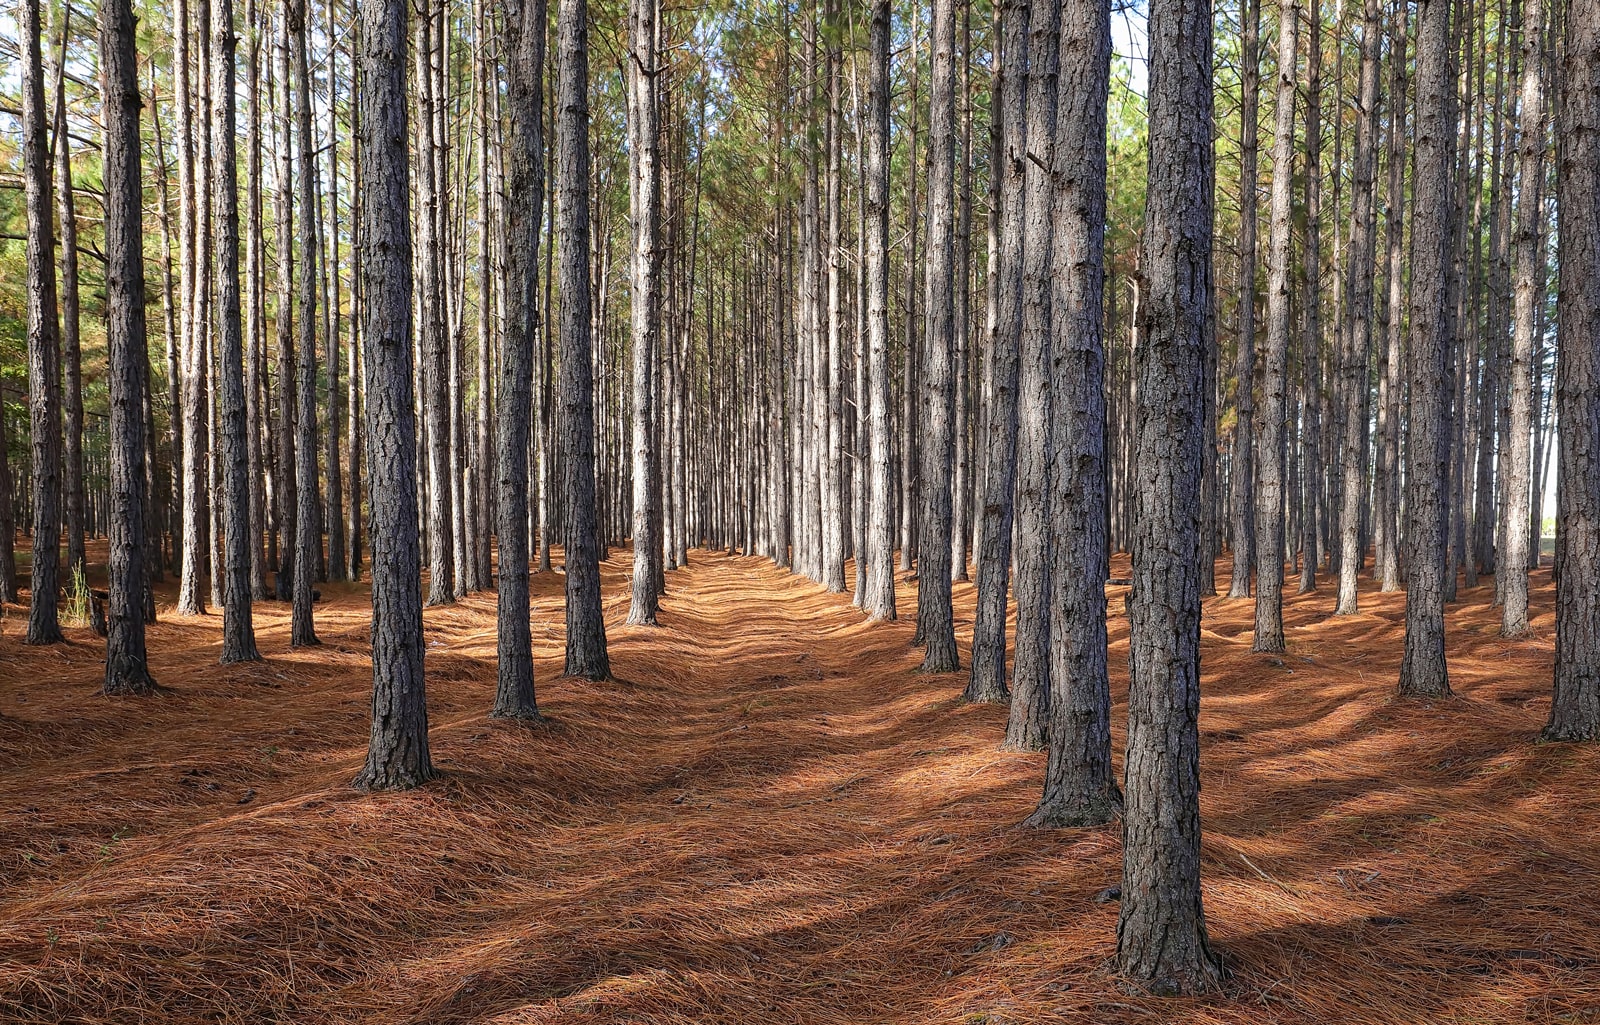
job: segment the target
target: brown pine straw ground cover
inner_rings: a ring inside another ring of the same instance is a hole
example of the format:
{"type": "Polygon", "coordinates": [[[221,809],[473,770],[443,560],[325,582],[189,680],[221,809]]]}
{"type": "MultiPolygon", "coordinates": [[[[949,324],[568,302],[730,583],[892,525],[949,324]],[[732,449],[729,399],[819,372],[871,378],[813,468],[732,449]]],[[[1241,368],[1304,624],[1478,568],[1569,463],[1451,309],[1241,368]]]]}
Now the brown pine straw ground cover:
{"type": "MultiPolygon", "coordinates": [[[[1363,592],[1363,615],[1330,619],[1331,592],[1287,599],[1288,656],[1250,654],[1250,601],[1207,603],[1202,717],[1205,900],[1213,939],[1233,972],[1225,995],[1175,1002],[1131,994],[1103,971],[1115,945],[1116,905],[1094,899],[1119,879],[1121,849],[1115,829],[1039,832],[1014,828],[1034,806],[1044,756],[998,753],[1005,710],[958,703],[963,678],[917,676],[909,619],[873,626],[837,597],[754,559],[693,552],[691,569],[671,573],[660,630],[624,627],[627,552],[614,552],[604,575],[615,684],[560,680],[562,578],[536,577],[537,674],[546,725],[529,728],[487,720],[494,682],[494,600],[489,594],[426,612],[432,748],[444,778],[412,794],[365,796],[348,788],[363,758],[368,726],[367,594],[362,587],[324,587],[319,649],[289,651],[286,605],[257,606],[262,665],[218,667],[220,616],[180,621],[167,610],[149,638],[160,694],[144,700],[99,698],[102,646],[83,628],[63,648],[23,648],[21,609],[0,624],[0,1021],[95,1023],[945,1022],[1426,1023],[1600,1021],[1600,750],[1534,743],[1548,706],[1553,620],[1547,569],[1536,573],[1534,636],[1500,640],[1487,582],[1450,610],[1450,665],[1459,697],[1431,705],[1394,699],[1404,596],[1363,592]]],[[[1109,588],[1118,762],[1126,680],[1125,587],[1109,588]]],[[[964,658],[974,590],[956,586],[964,658]]]]}

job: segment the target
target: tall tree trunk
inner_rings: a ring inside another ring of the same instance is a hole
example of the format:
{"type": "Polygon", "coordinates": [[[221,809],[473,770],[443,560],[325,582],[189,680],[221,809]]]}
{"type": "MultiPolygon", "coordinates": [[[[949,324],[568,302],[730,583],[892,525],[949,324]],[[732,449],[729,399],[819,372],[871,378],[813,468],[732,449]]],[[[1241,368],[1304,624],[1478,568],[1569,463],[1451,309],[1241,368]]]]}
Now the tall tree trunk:
{"type": "Polygon", "coordinates": [[[1291,311],[1290,274],[1294,166],[1297,35],[1301,9],[1298,0],[1284,0],[1279,6],[1277,77],[1268,260],[1267,319],[1268,338],[1262,366],[1262,392],[1255,431],[1258,442],[1254,516],[1256,532],[1256,605],[1252,651],[1272,653],[1284,651],[1282,611],[1285,547],[1283,508],[1285,499],[1284,468],[1287,417],[1286,388],[1291,311]]]}
{"type": "Polygon", "coordinates": [[[599,561],[599,527],[596,517],[591,302],[589,271],[590,235],[590,187],[587,0],[563,0],[558,17],[557,159],[558,245],[560,256],[561,383],[559,397],[565,482],[566,606],[566,675],[597,680],[609,678],[610,668],[600,596],[599,561]]]}
{"type": "Polygon", "coordinates": [[[239,246],[236,161],[235,60],[236,43],[232,0],[212,0],[212,41],[213,137],[218,142],[213,185],[214,216],[218,229],[216,253],[216,337],[220,356],[219,401],[222,480],[225,550],[223,565],[213,567],[213,573],[224,577],[223,642],[221,660],[224,664],[259,659],[253,632],[251,601],[251,531],[248,444],[249,423],[246,401],[239,276],[239,246]]]}
{"type": "Polygon", "coordinates": [[[60,325],[65,384],[64,401],[64,471],[63,478],[68,548],[68,571],[75,578],[87,572],[85,546],[84,417],[80,335],[80,313],[77,226],[71,156],[71,139],[65,95],[67,48],[70,31],[71,5],[63,5],[61,20],[61,50],[56,62],[53,98],[56,195],[60,224],[60,325]]]}
{"type": "Polygon", "coordinates": [[[1027,0],[1002,0],[999,11],[999,51],[991,85],[991,98],[1002,127],[990,171],[1000,179],[994,190],[999,205],[998,258],[993,276],[995,318],[985,370],[989,394],[982,515],[979,527],[978,582],[970,676],[963,698],[970,701],[1003,702],[1007,700],[1005,645],[1008,582],[1011,567],[1018,428],[1017,394],[1023,302],[1022,270],[1027,131],[1026,75],[1030,10],[1027,0]]]}
{"type": "Polygon", "coordinates": [[[298,502],[293,584],[291,646],[318,645],[313,618],[313,580],[321,547],[318,509],[316,350],[317,281],[316,150],[311,131],[311,85],[307,47],[307,0],[288,0],[287,14],[293,46],[294,74],[300,177],[298,184],[299,218],[299,246],[303,271],[300,291],[298,357],[296,369],[297,412],[295,473],[298,502]]]}
{"type": "Polygon", "coordinates": [[[633,242],[630,272],[632,384],[632,502],[633,576],[628,624],[655,625],[659,606],[659,582],[663,574],[659,508],[660,484],[659,433],[654,401],[661,320],[660,269],[660,207],[657,0],[629,0],[627,84],[629,147],[629,176],[633,242]]]}
{"type": "Polygon", "coordinates": [[[826,334],[818,340],[824,357],[819,361],[823,423],[821,459],[821,582],[832,594],[845,591],[845,542],[844,523],[842,309],[841,185],[842,131],[838,4],[827,4],[828,38],[825,57],[827,114],[824,141],[826,160],[826,235],[822,241],[825,264],[826,334]]]}
{"type": "Polygon", "coordinates": [[[872,620],[891,620],[896,617],[891,462],[889,326],[889,200],[890,0],[873,0],[870,31],[870,61],[868,83],[867,157],[865,197],[867,230],[866,251],[867,335],[870,399],[870,514],[867,529],[867,595],[864,606],[872,620]]]}
{"type": "MultiPolygon", "coordinates": [[[[1600,4],[1593,0],[1572,0],[1564,15],[1565,33],[1560,80],[1559,261],[1561,277],[1556,387],[1559,427],[1556,649],[1552,708],[1542,735],[1547,740],[1592,741],[1600,737],[1600,455],[1595,446],[1595,430],[1600,421],[1600,4]]],[[[1527,21],[1527,31],[1537,34],[1540,23],[1537,10],[1527,21]]]]}
{"type": "Polygon", "coordinates": [[[507,38],[512,44],[507,63],[510,106],[507,259],[507,286],[514,290],[500,360],[498,461],[499,483],[497,498],[499,551],[497,646],[498,680],[493,716],[529,720],[539,718],[535,695],[529,612],[528,456],[531,431],[534,345],[539,319],[539,225],[543,204],[543,164],[542,83],[547,20],[545,0],[520,0],[507,8],[507,38]]]}
{"type": "Polygon", "coordinates": [[[104,690],[107,694],[143,694],[156,687],[148,669],[145,642],[146,571],[145,550],[145,371],[147,367],[139,116],[141,104],[137,81],[136,25],[129,0],[107,0],[99,6],[100,63],[103,87],[102,110],[105,132],[102,154],[106,255],[106,324],[109,365],[110,428],[109,595],[107,650],[104,690]]]}
{"type": "Polygon", "coordinates": [[[1323,400],[1320,362],[1322,331],[1321,283],[1322,123],[1321,92],[1322,24],[1322,0],[1311,0],[1307,49],[1307,86],[1305,202],[1306,238],[1304,257],[1305,298],[1302,304],[1305,318],[1300,348],[1300,367],[1305,397],[1305,410],[1301,428],[1303,509],[1301,543],[1302,555],[1299,594],[1312,593],[1316,588],[1316,575],[1320,560],[1320,535],[1323,457],[1320,441],[1323,400]]]}
{"type": "Polygon", "coordinates": [[[1150,11],[1149,169],[1141,263],[1149,287],[1143,303],[1143,339],[1136,353],[1138,381],[1135,469],[1139,514],[1134,523],[1123,885],[1118,926],[1118,961],[1121,972],[1147,990],[1160,993],[1192,993],[1216,989],[1221,969],[1207,942],[1200,888],[1199,741],[1197,721],[1200,689],[1199,515],[1193,501],[1200,479],[1204,323],[1210,312],[1213,193],[1211,82],[1212,32],[1209,4],[1187,0],[1153,0],[1150,11]]]}
{"type": "Polygon", "coordinates": [[[24,58],[22,75],[23,127],[23,170],[27,225],[27,340],[32,459],[33,524],[31,597],[25,643],[39,645],[63,641],[58,615],[60,580],[59,556],[61,525],[61,451],[62,419],[59,380],[60,365],[50,160],[42,58],[39,0],[24,0],[21,6],[20,42],[24,58]]]}
{"type": "Polygon", "coordinates": [[[1451,294],[1453,201],[1451,174],[1454,158],[1454,127],[1451,116],[1451,0],[1419,0],[1418,17],[1414,206],[1411,248],[1410,332],[1408,359],[1410,406],[1406,472],[1408,497],[1406,635],[1399,685],[1401,695],[1438,698],[1450,694],[1444,647],[1444,604],[1448,570],[1446,554],[1447,500],[1449,479],[1448,382],[1451,327],[1447,303],[1451,294]]]}
{"type": "Polygon", "coordinates": [[[1052,533],[1049,755],[1043,796],[1030,825],[1075,826],[1104,824],[1121,811],[1121,797],[1115,782],[1111,750],[1105,586],[1107,576],[1105,419],[1103,319],[1106,189],[1106,125],[1111,45],[1108,0],[1072,0],[1062,5],[1053,225],[1055,275],[1052,282],[1055,359],[1051,366],[1051,392],[1056,412],[1051,428],[1056,473],[1049,483],[1048,506],[1052,533]]]}
{"type": "Polygon", "coordinates": [[[434,132],[435,108],[443,99],[435,95],[432,63],[435,5],[431,0],[423,5],[416,29],[415,66],[418,96],[417,151],[421,158],[417,179],[420,270],[419,321],[421,336],[424,428],[426,432],[428,516],[426,545],[429,558],[429,605],[450,604],[456,599],[454,521],[452,497],[452,426],[449,393],[450,342],[442,310],[444,285],[439,251],[445,243],[439,229],[440,186],[435,149],[439,142],[434,132]]]}
{"type": "Polygon", "coordinates": [[[1049,492],[1051,401],[1049,371],[1052,359],[1051,306],[1053,273],[1052,206],[1059,39],[1059,5],[1051,0],[1035,0],[1030,13],[1027,84],[1027,142],[1024,190],[1023,301],[1019,379],[1018,477],[1015,502],[1017,523],[1014,591],[1017,609],[1012,706],[1003,747],[1016,750],[1037,750],[1044,746],[1048,726],[1050,625],[1050,532],[1044,498],[1049,492]]]}
{"type": "Polygon", "coordinates": [[[919,547],[918,606],[919,629],[926,647],[922,672],[955,672],[959,667],[951,600],[951,540],[954,434],[955,238],[955,0],[933,0],[930,43],[932,60],[929,128],[928,219],[925,289],[926,340],[922,357],[922,426],[927,435],[923,444],[921,538],[919,547]]]}
{"type": "MultiPolygon", "coordinates": [[[[1531,434],[1535,400],[1533,363],[1536,349],[1537,307],[1546,301],[1542,259],[1546,138],[1542,86],[1544,15],[1543,0],[1522,0],[1522,71],[1518,129],[1518,191],[1513,249],[1515,280],[1513,307],[1513,340],[1509,373],[1510,405],[1509,450],[1504,465],[1506,499],[1499,540],[1502,554],[1498,562],[1502,607],[1502,635],[1519,636],[1529,629],[1527,568],[1530,563],[1530,534],[1532,471],[1531,434]]],[[[1563,108],[1563,115],[1580,113],[1563,108]]]]}
{"type": "Polygon", "coordinates": [[[247,220],[245,252],[245,304],[244,309],[246,434],[249,501],[249,533],[250,583],[252,600],[264,600],[268,597],[263,540],[268,517],[264,475],[265,456],[262,431],[267,419],[265,407],[264,298],[264,247],[263,234],[260,46],[260,18],[257,0],[246,0],[246,81],[248,94],[246,141],[247,220]]]}
{"type": "Polygon", "coordinates": [[[1335,615],[1349,615],[1358,612],[1358,578],[1363,559],[1362,520],[1366,497],[1366,468],[1368,445],[1368,363],[1371,346],[1376,233],[1376,159],[1379,50],[1381,46],[1381,11],[1378,0],[1364,0],[1357,109],[1358,113],[1352,188],[1350,268],[1346,278],[1347,298],[1344,316],[1345,351],[1343,355],[1343,448],[1339,522],[1340,535],[1339,586],[1335,615]]]}
{"type": "Polygon", "coordinates": [[[15,540],[16,526],[14,510],[15,497],[15,483],[10,464],[10,429],[3,402],[0,402],[0,603],[15,603],[18,598],[18,583],[15,556],[15,540]]]}
{"type": "MultiPolygon", "coordinates": [[[[916,512],[918,449],[921,427],[918,423],[916,330],[917,310],[915,281],[918,264],[918,161],[919,71],[919,20],[922,4],[914,2],[911,15],[907,147],[907,172],[906,205],[908,230],[905,269],[904,296],[905,321],[904,326],[901,443],[900,465],[901,475],[900,570],[912,570],[918,551],[916,512]]],[[[920,621],[915,643],[921,643],[920,621]]]]}
{"type": "Polygon", "coordinates": [[[424,652],[416,490],[416,427],[412,390],[411,292],[412,266],[405,86],[406,0],[360,0],[360,80],[365,101],[357,141],[363,171],[358,192],[364,196],[360,226],[362,317],[371,485],[373,717],[366,763],[354,782],[362,790],[409,789],[432,778],[424,681],[424,652]]]}
{"type": "Polygon", "coordinates": [[[1400,435],[1403,382],[1403,336],[1405,317],[1403,246],[1405,197],[1403,175],[1410,140],[1407,131],[1406,60],[1409,5],[1397,2],[1393,15],[1390,46],[1390,133],[1387,206],[1388,317],[1386,326],[1386,360],[1379,393],[1379,470],[1374,483],[1374,519],[1381,527],[1376,531],[1375,570],[1382,591],[1392,592],[1400,588],[1400,435]]]}
{"type": "Polygon", "coordinates": [[[275,316],[275,343],[278,384],[278,430],[275,472],[279,531],[275,589],[278,600],[287,602],[292,598],[295,555],[297,546],[299,501],[296,479],[296,404],[293,310],[294,299],[293,131],[290,48],[287,17],[280,13],[276,37],[277,118],[276,147],[277,164],[274,186],[273,216],[278,267],[278,283],[275,316]]]}
{"type": "Polygon", "coordinates": [[[1236,361],[1236,422],[1231,474],[1232,538],[1233,562],[1229,598],[1248,598],[1251,593],[1251,573],[1255,565],[1255,458],[1254,451],[1255,323],[1258,198],[1258,139],[1260,60],[1259,52],[1260,0],[1242,0],[1241,140],[1240,219],[1236,361]]]}

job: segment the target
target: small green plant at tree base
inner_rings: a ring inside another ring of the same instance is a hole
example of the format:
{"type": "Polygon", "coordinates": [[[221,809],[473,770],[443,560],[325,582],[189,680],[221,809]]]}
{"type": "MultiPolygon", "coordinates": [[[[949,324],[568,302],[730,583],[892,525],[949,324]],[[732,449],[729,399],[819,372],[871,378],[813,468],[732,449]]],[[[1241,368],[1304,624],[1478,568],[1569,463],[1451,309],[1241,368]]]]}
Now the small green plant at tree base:
{"type": "Polygon", "coordinates": [[[77,627],[90,625],[90,607],[91,597],[83,566],[73,566],[72,577],[64,617],[77,627]]]}

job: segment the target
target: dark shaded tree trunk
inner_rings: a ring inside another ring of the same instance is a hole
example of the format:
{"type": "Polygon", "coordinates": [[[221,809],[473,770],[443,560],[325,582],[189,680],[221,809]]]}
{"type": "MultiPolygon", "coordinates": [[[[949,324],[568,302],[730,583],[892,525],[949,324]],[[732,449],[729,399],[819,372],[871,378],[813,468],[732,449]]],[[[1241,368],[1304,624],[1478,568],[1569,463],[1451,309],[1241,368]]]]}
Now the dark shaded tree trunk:
{"type": "Polygon", "coordinates": [[[362,281],[360,310],[366,384],[372,550],[372,722],[367,760],[353,785],[364,790],[408,789],[434,777],[428,743],[416,481],[416,423],[413,403],[411,317],[412,265],[405,86],[406,0],[360,0],[360,80],[365,101],[357,142],[362,168],[360,237],[362,281]]]}
{"type": "Polygon", "coordinates": [[[1129,694],[1125,794],[1123,883],[1118,926],[1118,968],[1125,977],[1154,993],[1173,994],[1213,991],[1219,983],[1220,965],[1209,947],[1201,902],[1198,713],[1200,685],[1199,511],[1193,502],[1200,484],[1205,323],[1211,311],[1212,193],[1212,27],[1210,5],[1202,0],[1153,0],[1150,6],[1149,169],[1141,263],[1148,284],[1142,307],[1143,343],[1135,353],[1138,376],[1134,462],[1138,509],[1133,532],[1129,694]]]}
{"type": "Polygon", "coordinates": [[[1400,501],[1401,419],[1404,361],[1403,343],[1406,307],[1404,285],[1403,247],[1405,195],[1403,173],[1410,141],[1407,131],[1407,59],[1409,6],[1397,3],[1393,16],[1390,46],[1390,142],[1389,146],[1387,254],[1388,274],[1388,315],[1385,327],[1387,349],[1384,372],[1380,382],[1378,424],[1378,469],[1374,483],[1375,571],[1381,591],[1392,592],[1400,589],[1400,501]]]}
{"type": "Polygon", "coordinates": [[[10,465],[10,429],[3,402],[0,402],[0,603],[16,603],[18,596],[18,583],[14,544],[16,525],[14,512],[15,494],[15,481],[10,465]]]}
{"type": "Polygon", "coordinates": [[[1448,305],[1451,296],[1454,138],[1451,55],[1451,0],[1418,0],[1414,206],[1412,225],[1408,370],[1410,402],[1406,473],[1408,498],[1406,636],[1398,690],[1405,696],[1442,697],[1450,694],[1444,644],[1444,607],[1447,582],[1447,509],[1450,445],[1448,422],[1450,351],[1453,341],[1448,305]]]}
{"type": "Polygon", "coordinates": [[[236,160],[235,61],[236,43],[232,0],[211,0],[213,117],[213,136],[218,141],[213,184],[214,215],[218,230],[216,253],[216,336],[220,359],[219,397],[222,494],[217,497],[224,509],[225,561],[212,572],[223,576],[224,601],[222,663],[259,660],[253,632],[251,601],[251,514],[246,402],[239,273],[239,245],[236,160]]]}
{"type": "MultiPolygon", "coordinates": [[[[1596,426],[1600,424],[1600,4],[1593,0],[1571,0],[1564,17],[1565,33],[1560,85],[1559,239],[1560,291],[1556,389],[1559,429],[1556,648],[1552,709],[1542,736],[1549,741],[1593,741],[1600,738],[1600,453],[1595,446],[1596,426]]],[[[1538,20],[1529,18],[1528,32],[1537,32],[1538,20]]]]}
{"type": "Polygon", "coordinates": [[[297,548],[299,503],[296,479],[296,403],[293,310],[294,296],[293,185],[291,93],[289,43],[287,18],[279,16],[276,41],[277,99],[277,167],[274,185],[274,222],[278,275],[275,326],[278,414],[278,428],[275,465],[278,541],[275,592],[279,601],[292,600],[295,553],[297,548]]]}
{"type": "Polygon", "coordinates": [[[318,645],[313,619],[313,581],[321,548],[319,524],[317,463],[316,316],[318,247],[315,184],[316,149],[311,133],[310,77],[307,49],[306,0],[289,0],[287,14],[293,49],[297,134],[299,146],[299,247],[303,271],[300,295],[298,355],[296,374],[297,409],[295,475],[298,500],[292,607],[291,646],[318,645]]]}
{"type": "Polygon", "coordinates": [[[500,358],[498,459],[499,475],[497,499],[499,554],[497,642],[498,684],[492,716],[528,720],[540,718],[536,701],[530,627],[528,502],[534,344],[540,320],[538,245],[543,202],[543,76],[547,18],[545,0],[516,0],[506,8],[506,38],[512,45],[507,57],[510,115],[508,147],[506,284],[512,299],[500,358]]]}
{"type": "Polygon", "coordinates": [[[61,445],[60,354],[57,312],[51,176],[41,43],[39,0],[24,0],[21,6],[20,45],[23,50],[22,88],[23,118],[23,171],[27,226],[27,341],[32,460],[33,528],[30,608],[25,643],[38,645],[63,641],[59,620],[61,505],[61,445]]]}
{"type": "Polygon", "coordinates": [[[102,157],[106,248],[106,313],[111,427],[109,537],[109,597],[106,670],[103,687],[106,694],[144,694],[156,687],[148,669],[145,641],[146,570],[145,549],[146,510],[144,368],[147,363],[139,119],[141,103],[137,83],[136,25],[129,0],[106,0],[99,7],[99,35],[105,133],[102,157]]]}
{"type": "Polygon", "coordinates": [[[1103,318],[1106,199],[1106,123],[1111,45],[1108,1],[1071,0],[1062,4],[1053,225],[1055,275],[1052,284],[1054,348],[1050,387],[1056,415],[1051,425],[1055,467],[1048,496],[1052,534],[1049,756],[1042,799],[1028,824],[1047,826],[1085,826],[1109,822],[1122,808],[1112,766],[1107,648],[1105,582],[1108,575],[1103,318]]]}
{"type": "Polygon", "coordinates": [[[560,256],[560,296],[561,376],[559,398],[563,456],[566,576],[566,675],[597,680],[609,678],[610,668],[600,595],[599,536],[595,490],[594,389],[591,363],[593,355],[589,266],[590,242],[590,188],[587,0],[563,0],[558,19],[557,155],[558,249],[560,256]]]}

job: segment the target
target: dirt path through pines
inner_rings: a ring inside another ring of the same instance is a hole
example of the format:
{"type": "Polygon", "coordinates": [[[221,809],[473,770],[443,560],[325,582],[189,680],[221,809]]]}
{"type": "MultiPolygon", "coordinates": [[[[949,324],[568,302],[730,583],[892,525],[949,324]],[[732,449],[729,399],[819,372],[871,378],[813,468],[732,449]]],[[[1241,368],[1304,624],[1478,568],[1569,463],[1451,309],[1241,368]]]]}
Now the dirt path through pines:
{"type": "MultiPolygon", "coordinates": [[[[149,636],[158,697],[112,701],[97,696],[102,648],[85,629],[60,649],[23,648],[17,608],[0,625],[0,1021],[101,1023],[924,1022],[1600,1022],[1600,751],[1532,743],[1546,712],[1552,637],[1548,572],[1535,575],[1535,637],[1501,641],[1485,584],[1451,609],[1450,653],[1457,698],[1430,706],[1392,700],[1404,597],[1363,592],[1364,615],[1331,620],[1331,592],[1286,600],[1287,657],[1250,655],[1251,603],[1214,600],[1207,606],[1203,734],[1206,904],[1213,938],[1235,970],[1226,997],[1177,1004],[1126,994],[1100,971],[1115,946],[1116,904],[1093,901],[1121,872],[1116,831],[1026,832],[1014,828],[1035,802],[1044,756],[997,753],[1005,710],[957,703],[964,677],[919,677],[909,622],[868,625],[848,603],[757,559],[693,553],[691,568],[671,573],[660,630],[624,627],[627,552],[614,552],[604,577],[615,684],[561,680],[561,576],[535,578],[536,675],[546,725],[528,728],[487,720],[494,684],[493,594],[426,612],[432,752],[443,779],[415,793],[366,797],[348,789],[365,752],[370,680],[365,589],[329,587],[317,613],[322,648],[289,651],[287,605],[257,606],[262,665],[218,667],[220,617],[162,620],[149,636]]],[[[1115,738],[1120,764],[1127,629],[1120,587],[1110,589],[1115,738]]],[[[957,627],[966,660],[974,592],[957,584],[957,627]]],[[[901,584],[901,612],[914,609],[913,585],[901,584]]]]}

